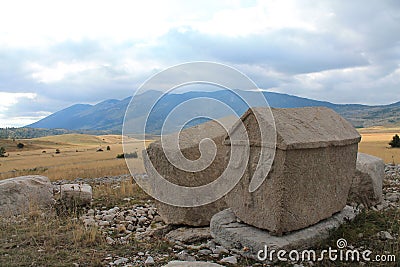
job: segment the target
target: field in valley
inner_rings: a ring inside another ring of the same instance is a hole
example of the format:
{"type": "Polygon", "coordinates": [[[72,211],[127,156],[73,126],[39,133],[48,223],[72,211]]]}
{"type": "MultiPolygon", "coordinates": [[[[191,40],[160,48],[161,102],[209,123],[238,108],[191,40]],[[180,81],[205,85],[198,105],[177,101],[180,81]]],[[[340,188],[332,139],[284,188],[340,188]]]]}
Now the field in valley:
{"type": "MultiPolygon", "coordinates": [[[[5,147],[8,156],[0,158],[0,179],[4,179],[17,176],[25,175],[38,174],[46,176],[53,180],[97,177],[128,174],[129,172],[124,159],[116,158],[117,155],[123,153],[122,142],[122,137],[117,135],[111,135],[97,136],[78,134],[62,135],[20,140],[0,140],[0,146],[5,147]],[[17,143],[23,143],[25,147],[21,149],[17,148],[17,143]],[[57,148],[61,153],[56,153],[57,148]],[[111,150],[106,150],[108,146],[111,150]]],[[[143,141],[131,138],[128,142],[138,155],[138,159],[130,159],[134,162],[135,168],[135,173],[143,173],[144,169],[141,158],[141,151],[145,145],[143,141]]]]}
{"type": "Polygon", "coordinates": [[[400,148],[391,148],[389,144],[395,134],[400,134],[400,127],[392,128],[384,127],[378,126],[380,127],[373,127],[369,128],[359,129],[359,131],[362,136],[362,140],[359,146],[359,151],[368,154],[376,156],[381,158],[387,163],[391,163],[400,164],[400,148]]]}

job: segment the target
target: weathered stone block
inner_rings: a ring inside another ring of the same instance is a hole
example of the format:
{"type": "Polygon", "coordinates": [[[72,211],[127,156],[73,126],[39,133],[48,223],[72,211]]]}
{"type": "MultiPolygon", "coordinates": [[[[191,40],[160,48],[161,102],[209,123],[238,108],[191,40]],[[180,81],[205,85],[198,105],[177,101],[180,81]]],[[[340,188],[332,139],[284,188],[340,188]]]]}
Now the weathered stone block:
{"type": "MultiPolygon", "coordinates": [[[[259,188],[253,192],[249,192],[249,185],[256,168],[261,150],[263,146],[254,112],[259,112],[258,108],[248,110],[241,118],[250,137],[250,159],[246,173],[232,191],[228,193],[225,199],[228,205],[239,219],[248,224],[262,229],[266,229],[277,235],[307,227],[331,216],[345,207],[353,176],[355,172],[358,144],[361,138],[359,134],[350,123],[329,108],[312,107],[310,108],[280,109],[272,109],[276,127],[277,138],[275,156],[271,170],[266,178],[259,188]]],[[[230,132],[237,130],[234,126],[230,132]]],[[[227,144],[232,145],[227,140],[227,144]]]]}
{"type": "Polygon", "coordinates": [[[67,206],[79,206],[90,205],[92,200],[92,188],[90,185],[86,184],[63,184],[65,185],[61,185],[60,192],[61,197],[61,201],[67,206]]]}
{"type": "Polygon", "coordinates": [[[367,206],[365,207],[370,207],[375,205],[381,203],[383,199],[382,190],[382,184],[384,175],[384,171],[385,165],[383,160],[377,157],[362,153],[358,153],[355,175],[353,179],[348,201],[349,204],[353,202],[367,206]]]}
{"type": "Polygon", "coordinates": [[[2,180],[0,180],[0,216],[7,216],[21,214],[28,212],[33,209],[49,207],[54,204],[53,193],[53,189],[52,185],[47,177],[35,175],[30,176],[24,176],[2,180]]]}
{"type": "MultiPolygon", "coordinates": [[[[276,251],[283,250],[287,251],[294,250],[300,251],[312,247],[329,236],[330,231],[334,230],[347,221],[354,219],[357,213],[352,207],[346,206],[343,210],[335,214],[329,218],[307,228],[295,231],[282,236],[273,236],[269,231],[260,229],[237,221],[237,218],[230,208],[214,215],[210,224],[211,234],[217,243],[246,257],[258,260],[258,251],[265,251],[265,245],[270,253],[272,249],[276,251]]],[[[265,253],[260,253],[263,258],[265,253]]],[[[272,257],[272,261],[276,260],[272,257]]]]}

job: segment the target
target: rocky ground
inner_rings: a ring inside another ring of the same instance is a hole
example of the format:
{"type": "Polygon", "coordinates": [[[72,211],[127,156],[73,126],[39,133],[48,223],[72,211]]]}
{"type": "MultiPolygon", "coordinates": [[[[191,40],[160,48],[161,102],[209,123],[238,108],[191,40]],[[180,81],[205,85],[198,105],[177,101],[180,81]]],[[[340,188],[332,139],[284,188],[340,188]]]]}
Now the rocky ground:
{"type": "MultiPolygon", "coordinates": [[[[239,255],[215,243],[211,236],[208,228],[189,228],[165,225],[150,199],[147,203],[128,205],[133,200],[129,198],[124,198],[125,205],[117,206],[109,209],[105,207],[91,207],[79,218],[86,227],[96,226],[101,230],[107,242],[110,246],[129,243],[132,239],[150,242],[154,237],[163,238],[168,244],[167,250],[171,253],[156,253],[152,251],[139,251],[135,252],[129,257],[124,257],[116,255],[110,255],[104,258],[104,263],[110,266],[131,266],[154,265],[158,266],[160,262],[165,262],[166,259],[174,259],[188,261],[205,260],[233,266],[245,262],[249,264],[244,266],[262,266],[262,264],[248,260],[244,261],[239,255]]],[[[371,208],[377,212],[386,211],[392,209],[399,209],[400,205],[400,165],[391,165],[389,164],[385,166],[385,178],[383,183],[384,199],[383,203],[371,208]]],[[[79,182],[94,184],[111,183],[115,184],[132,179],[128,174],[123,176],[107,177],[88,179],[82,179],[78,178],[74,182],[81,183],[79,182]]],[[[399,238],[398,233],[394,233],[389,230],[387,231],[380,231],[375,235],[382,240],[394,240],[399,238]]],[[[58,181],[53,184],[69,183],[72,181],[58,181]]],[[[294,262],[295,266],[303,266],[294,262]]],[[[302,263],[305,265],[313,265],[310,263],[302,263]]]]}
{"type": "MultiPolygon", "coordinates": [[[[152,200],[148,200],[144,203],[138,204],[129,204],[137,201],[134,198],[126,197],[121,205],[110,208],[103,206],[95,206],[86,208],[84,212],[79,218],[86,227],[97,227],[102,233],[108,245],[112,246],[116,246],[124,244],[129,244],[132,240],[144,242],[151,242],[155,238],[162,238],[166,242],[168,254],[164,253],[157,253],[153,251],[141,251],[133,252],[133,256],[125,257],[111,254],[104,258],[105,265],[112,266],[138,266],[149,265],[160,266],[160,263],[172,258],[173,259],[183,261],[193,261],[204,260],[234,265],[238,263],[240,256],[215,243],[212,238],[208,227],[200,228],[194,228],[166,225],[158,214],[156,209],[152,200]]],[[[96,185],[110,184],[113,188],[117,189],[120,183],[129,181],[133,178],[129,175],[94,178],[78,178],[74,180],[62,180],[53,182],[54,190],[58,192],[58,186],[62,184],[73,183],[87,183],[92,185],[96,191],[96,185]]],[[[256,264],[252,266],[261,266],[261,264],[256,264]]]]}

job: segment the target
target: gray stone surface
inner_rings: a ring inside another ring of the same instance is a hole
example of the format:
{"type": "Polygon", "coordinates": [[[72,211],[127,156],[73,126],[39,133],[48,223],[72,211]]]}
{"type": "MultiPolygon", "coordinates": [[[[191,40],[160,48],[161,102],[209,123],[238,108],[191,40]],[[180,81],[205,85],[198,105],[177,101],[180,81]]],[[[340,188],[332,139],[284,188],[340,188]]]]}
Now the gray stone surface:
{"type": "MultiPolygon", "coordinates": [[[[309,108],[281,109],[272,109],[275,121],[277,137],[275,156],[271,170],[265,180],[257,190],[249,193],[249,186],[256,168],[261,150],[265,145],[261,141],[258,125],[253,112],[260,112],[258,108],[246,112],[241,118],[250,137],[250,160],[247,171],[233,190],[226,195],[225,199],[228,205],[239,219],[248,224],[262,229],[266,229],[277,235],[307,227],[331,216],[345,207],[353,176],[355,171],[358,146],[361,137],[351,124],[335,112],[327,108],[313,107],[309,108]]],[[[227,139],[225,144],[230,145],[227,139]]],[[[236,129],[234,125],[232,132],[236,129]]]]}
{"type": "Polygon", "coordinates": [[[92,200],[92,188],[90,185],[86,184],[64,184],[60,186],[60,190],[61,200],[64,204],[68,206],[81,205],[90,205],[92,200]]]}
{"type": "MultiPolygon", "coordinates": [[[[225,157],[227,148],[223,143],[226,133],[225,129],[218,123],[211,121],[184,130],[179,133],[179,144],[181,151],[185,158],[194,161],[200,157],[199,145],[200,141],[206,138],[212,139],[216,146],[217,152],[214,160],[210,166],[203,170],[198,172],[188,172],[180,169],[171,164],[165,155],[162,149],[169,150],[168,146],[163,148],[160,142],[155,142],[149,145],[147,151],[151,163],[145,160],[144,164],[147,171],[148,168],[149,164],[153,164],[158,173],[166,179],[174,184],[182,186],[195,187],[207,184],[215,180],[222,174],[226,167],[225,157]]],[[[222,197],[221,199],[207,205],[196,207],[178,207],[169,205],[156,201],[156,205],[158,212],[166,223],[173,224],[196,226],[208,226],[211,218],[216,213],[228,207],[222,197]]],[[[167,140],[177,138],[177,133],[163,137],[167,140]]],[[[230,117],[224,120],[232,125],[235,120],[230,117]]],[[[152,172],[146,171],[150,176],[152,172]]],[[[167,141],[167,144],[173,143],[167,141]]]]}
{"type": "Polygon", "coordinates": [[[335,214],[331,217],[316,224],[308,227],[304,229],[295,231],[279,237],[271,235],[269,231],[260,229],[246,224],[237,222],[237,218],[230,208],[215,214],[210,222],[211,233],[216,242],[233,251],[246,257],[252,258],[257,260],[257,255],[258,251],[263,250],[266,245],[269,251],[273,249],[276,250],[284,250],[289,251],[294,249],[299,251],[310,248],[318,242],[328,237],[330,231],[338,227],[347,221],[354,219],[356,215],[356,211],[351,206],[347,206],[340,212],[335,214]]]}
{"type": "Polygon", "coordinates": [[[382,191],[382,182],[384,177],[385,171],[385,165],[383,160],[377,157],[362,153],[358,153],[356,169],[351,188],[349,195],[348,204],[354,202],[358,204],[362,204],[367,207],[373,206],[382,202],[383,198],[382,191]]]}
{"type": "Polygon", "coordinates": [[[6,217],[12,215],[22,214],[38,208],[44,208],[49,207],[54,204],[53,193],[53,187],[48,178],[43,176],[34,175],[30,176],[24,176],[2,180],[0,180],[0,216],[6,217]]]}
{"type": "Polygon", "coordinates": [[[193,243],[206,240],[211,238],[210,230],[209,227],[195,228],[189,228],[183,227],[175,230],[170,231],[166,236],[170,241],[179,241],[185,243],[193,243]]]}
{"type": "Polygon", "coordinates": [[[172,261],[162,267],[218,267],[223,266],[218,264],[209,262],[198,262],[180,261],[172,261]]]}

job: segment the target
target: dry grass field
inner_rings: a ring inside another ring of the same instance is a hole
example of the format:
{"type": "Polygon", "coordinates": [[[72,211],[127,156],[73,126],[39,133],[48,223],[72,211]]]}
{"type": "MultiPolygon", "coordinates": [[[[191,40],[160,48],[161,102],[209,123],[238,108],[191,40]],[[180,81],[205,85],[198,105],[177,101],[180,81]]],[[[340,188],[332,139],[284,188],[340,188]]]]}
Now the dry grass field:
{"type": "Polygon", "coordinates": [[[359,146],[359,151],[368,154],[376,156],[381,158],[387,163],[391,163],[400,164],[400,148],[391,148],[388,143],[392,140],[392,137],[396,134],[400,134],[400,127],[394,128],[390,128],[384,127],[378,126],[380,127],[373,127],[369,128],[359,129],[359,131],[362,136],[362,140],[359,146]]]}
{"type": "MultiPolygon", "coordinates": [[[[117,135],[94,136],[79,134],[66,134],[68,135],[51,136],[39,138],[22,140],[0,140],[0,146],[5,147],[8,155],[9,156],[0,158],[0,179],[4,179],[17,176],[34,174],[38,174],[46,176],[53,180],[97,177],[128,174],[129,172],[124,159],[116,159],[117,154],[122,154],[122,137],[117,135]],[[18,143],[23,143],[25,146],[21,149],[16,148],[18,143]],[[100,147],[104,151],[96,152],[100,147]],[[56,153],[57,148],[61,153],[56,153]],[[106,146],[110,146],[109,152],[106,146]]],[[[141,158],[141,151],[145,145],[141,140],[131,139],[128,141],[131,147],[138,151],[138,159],[131,159],[135,164],[135,172],[139,173],[143,173],[144,169],[141,158]]]]}

